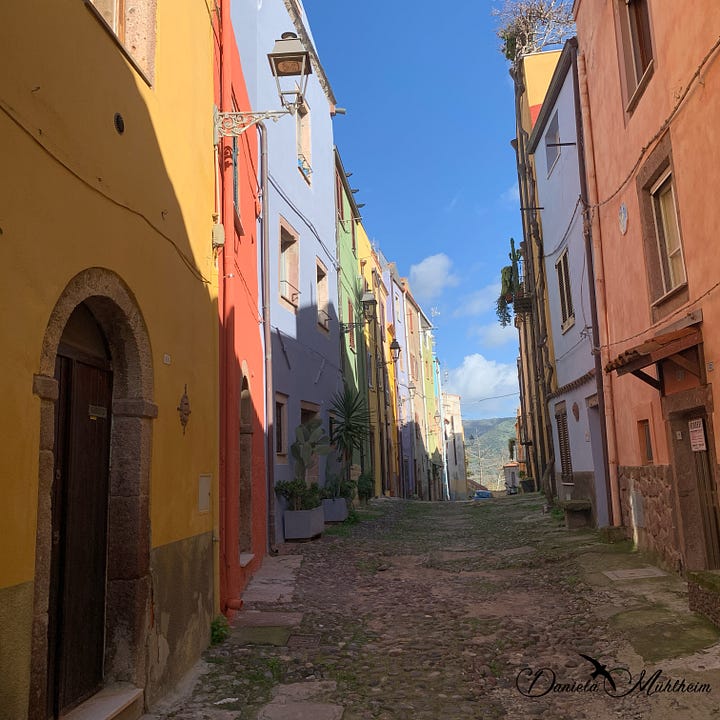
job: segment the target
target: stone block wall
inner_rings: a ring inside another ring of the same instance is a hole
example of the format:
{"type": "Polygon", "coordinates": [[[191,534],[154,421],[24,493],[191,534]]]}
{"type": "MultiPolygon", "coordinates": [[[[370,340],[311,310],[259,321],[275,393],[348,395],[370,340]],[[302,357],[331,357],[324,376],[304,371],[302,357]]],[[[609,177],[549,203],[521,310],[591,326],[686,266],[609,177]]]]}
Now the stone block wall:
{"type": "Polygon", "coordinates": [[[720,627],[720,575],[712,572],[702,572],[698,573],[689,573],[688,580],[689,606],[691,610],[702,614],[718,627],[720,627]]]}
{"type": "Polygon", "coordinates": [[[639,549],[650,552],[657,557],[660,562],[675,571],[681,570],[682,566],[681,554],[678,542],[675,518],[671,466],[638,466],[640,467],[620,466],[618,470],[622,523],[636,539],[639,549]]]}

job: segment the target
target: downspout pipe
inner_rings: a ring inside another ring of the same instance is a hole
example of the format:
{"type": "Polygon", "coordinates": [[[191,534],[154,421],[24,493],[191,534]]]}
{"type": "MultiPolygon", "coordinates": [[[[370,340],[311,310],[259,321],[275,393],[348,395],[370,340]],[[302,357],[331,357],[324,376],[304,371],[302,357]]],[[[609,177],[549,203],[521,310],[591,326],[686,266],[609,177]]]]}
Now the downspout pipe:
{"type": "MultiPolygon", "coordinates": [[[[232,446],[232,434],[229,427],[229,388],[232,348],[232,330],[230,326],[230,304],[228,300],[228,281],[231,265],[228,246],[224,245],[220,250],[222,254],[220,292],[220,316],[221,320],[220,337],[220,391],[220,417],[221,437],[219,477],[219,490],[220,502],[219,523],[220,535],[219,540],[220,562],[221,568],[219,573],[221,610],[226,611],[225,606],[231,596],[230,583],[231,568],[230,564],[232,539],[229,534],[232,523],[231,504],[228,500],[229,490],[229,456],[232,446]]],[[[222,112],[232,110],[232,81],[228,59],[232,41],[230,17],[230,0],[222,0],[220,11],[220,58],[219,62],[220,82],[220,103],[222,112]]],[[[233,181],[222,160],[225,140],[219,145],[215,146],[216,160],[219,164],[221,177],[218,190],[218,205],[217,212],[222,222],[227,217],[228,183],[233,181]]]]}
{"type": "MultiPolygon", "coordinates": [[[[598,408],[601,420],[600,426],[603,463],[603,478],[607,498],[608,522],[612,527],[614,515],[609,469],[607,426],[605,422],[606,409],[603,376],[603,364],[598,350],[600,346],[599,325],[596,294],[595,290],[596,284],[595,263],[593,257],[593,238],[592,227],[584,212],[583,221],[583,231],[588,277],[592,332],[592,340],[598,408]]],[[[580,92],[578,68],[578,54],[577,39],[572,44],[572,75],[573,79],[576,131],[578,150],[579,177],[582,203],[585,209],[589,206],[588,195],[587,170],[585,156],[585,137],[583,127],[583,117],[580,102],[580,92]]]]}
{"type": "Polygon", "coordinates": [[[266,448],[265,457],[267,484],[267,546],[269,554],[277,554],[277,548],[275,543],[276,527],[275,519],[274,462],[274,413],[275,409],[272,364],[272,332],[269,300],[270,296],[270,248],[268,187],[269,183],[267,130],[264,122],[260,121],[256,125],[259,134],[260,148],[261,236],[261,270],[262,290],[261,294],[264,352],[265,394],[265,426],[266,448]]]}
{"type": "MultiPolygon", "coordinates": [[[[600,221],[598,212],[590,213],[589,207],[597,206],[598,196],[594,147],[585,58],[584,53],[578,53],[577,66],[580,103],[583,126],[583,142],[587,182],[587,194],[590,205],[586,205],[584,211],[584,224],[590,228],[593,257],[597,260],[594,264],[589,264],[590,269],[594,267],[594,286],[596,290],[597,312],[598,321],[602,321],[602,336],[609,341],[604,259],[602,246],[600,221]]],[[[602,417],[606,432],[610,502],[609,511],[612,525],[619,526],[622,520],[619,497],[619,492],[616,431],[614,417],[614,398],[612,376],[605,377],[602,371],[608,360],[608,345],[600,346],[600,334],[598,329],[598,334],[593,332],[593,350],[599,363],[601,383],[604,389],[603,398],[602,417]]]]}

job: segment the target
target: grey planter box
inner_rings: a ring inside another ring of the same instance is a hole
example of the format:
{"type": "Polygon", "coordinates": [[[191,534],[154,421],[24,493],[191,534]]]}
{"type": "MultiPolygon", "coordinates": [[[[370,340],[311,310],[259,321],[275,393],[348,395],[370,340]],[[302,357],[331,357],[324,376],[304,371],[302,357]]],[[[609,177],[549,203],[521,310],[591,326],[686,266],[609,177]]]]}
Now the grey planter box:
{"type": "Polygon", "coordinates": [[[310,510],[302,510],[296,511],[288,510],[284,511],[284,536],[286,540],[301,539],[310,539],[323,533],[325,519],[322,505],[310,510]]]}
{"type": "Polygon", "coordinates": [[[342,498],[327,499],[323,499],[322,504],[324,512],[324,519],[325,523],[336,523],[345,521],[348,516],[348,508],[346,499],[341,497],[342,498]]]}

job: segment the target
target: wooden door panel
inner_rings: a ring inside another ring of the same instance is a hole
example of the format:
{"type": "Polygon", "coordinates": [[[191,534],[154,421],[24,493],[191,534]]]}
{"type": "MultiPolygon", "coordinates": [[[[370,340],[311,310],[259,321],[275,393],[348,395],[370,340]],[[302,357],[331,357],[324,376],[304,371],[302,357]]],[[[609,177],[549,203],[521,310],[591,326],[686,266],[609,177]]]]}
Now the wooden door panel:
{"type": "Polygon", "coordinates": [[[64,510],[60,530],[62,547],[59,553],[61,583],[59,599],[57,652],[58,672],[58,710],[69,708],[93,694],[102,685],[105,630],[105,603],[108,483],[111,388],[111,374],[107,371],[73,359],[70,382],[71,394],[65,426],[67,437],[67,454],[65,459],[64,496],[64,510]]]}

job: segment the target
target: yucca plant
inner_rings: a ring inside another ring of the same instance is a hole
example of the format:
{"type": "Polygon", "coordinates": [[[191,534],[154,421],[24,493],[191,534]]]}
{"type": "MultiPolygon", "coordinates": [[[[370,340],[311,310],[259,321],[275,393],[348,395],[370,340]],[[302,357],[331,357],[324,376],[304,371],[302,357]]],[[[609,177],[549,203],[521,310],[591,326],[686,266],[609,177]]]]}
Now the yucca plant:
{"type": "MultiPolygon", "coordinates": [[[[346,484],[351,484],[351,469],[354,450],[361,450],[364,442],[369,434],[370,415],[361,392],[354,390],[346,384],[341,392],[336,393],[331,402],[332,409],[335,419],[331,441],[335,446],[341,459],[346,484]]],[[[338,493],[340,487],[338,482],[338,493]]]]}

